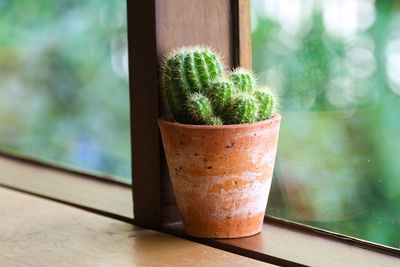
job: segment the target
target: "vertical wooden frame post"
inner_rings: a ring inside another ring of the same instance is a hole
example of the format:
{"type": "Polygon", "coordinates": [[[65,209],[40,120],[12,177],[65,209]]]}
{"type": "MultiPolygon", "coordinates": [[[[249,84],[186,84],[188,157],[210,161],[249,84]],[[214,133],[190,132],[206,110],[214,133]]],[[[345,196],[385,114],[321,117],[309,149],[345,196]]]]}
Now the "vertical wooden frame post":
{"type": "Polygon", "coordinates": [[[244,38],[250,38],[249,0],[148,0],[144,1],[127,1],[128,19],[128,32],[130,87],[133,183],[134,215],[136,224],[153,228],[159,228],[166,219],[173,220],[177,214],[171,214],[175,209],[172,191],[167,172],[157,125],[157,118],[161,115],[158,97],[158,68],[163,56],[172,49],[183,46],[192,45],[204,45],[212,47],[221,54],[226,67],[230,68],[241,64],[245,67],[251,67],[251,59],[250,40],[244,38]]]}
{"type": "Polygon", "coordinates": [[[236,64],[239,66],[250,69],[252,68],[251,37],[251,28],[250,5],[250,0],[232,0],[232,4],[236,10],[234,12],[233,16],[236,16],[234,24],[235,24],[236,50],[237,53],[236,58],[236,64]]]}
{"type": "Polygon", "coordinates": [[[157,119],[159,115],[158,106],[158,95],[157,80],[158,66],[155,17],[155,1],[127,1],[128,23],[129,70],[130,84],[130,107],[131,123],[132,175],[134,214],[134,220],[136,224],[152,228],[157,228],[161,223],[160,168],[160,147],[157,123],[157,119]]]}

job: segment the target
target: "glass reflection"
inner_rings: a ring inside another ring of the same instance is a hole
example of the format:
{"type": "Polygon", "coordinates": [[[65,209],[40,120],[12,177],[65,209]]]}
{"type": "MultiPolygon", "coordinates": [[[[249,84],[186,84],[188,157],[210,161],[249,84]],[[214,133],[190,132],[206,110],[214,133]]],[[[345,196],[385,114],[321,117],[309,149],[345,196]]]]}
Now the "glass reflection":
{"type": "Polygon", "coordinates": [[[273,185],[267,212],[269,214],[386,245],[400,248],[400,168],[397,155],[400,155],[400,27],[400,7],[396,1],[351,0],[303,1],[273,0],[252,0],[252,13],[253,65],[262,83],[271,84],[281,97],[282,125],[273,185]]]}

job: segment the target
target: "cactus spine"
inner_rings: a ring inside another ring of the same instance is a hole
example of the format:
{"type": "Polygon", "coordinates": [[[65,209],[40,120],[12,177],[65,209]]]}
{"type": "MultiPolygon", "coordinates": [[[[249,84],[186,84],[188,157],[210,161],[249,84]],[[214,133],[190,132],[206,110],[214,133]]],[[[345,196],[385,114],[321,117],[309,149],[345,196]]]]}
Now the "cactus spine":
{"type": "Polygon", "coordinates": [[[275,112],[275,111],[277,107],[277,103],[276,98],[272,91],[268,88],[264,87],[265,88],[260,88],[255,91],[254,95],[258,101],[259,109],[258,119],[261,120],[265,120],[271,118],[275,112]]]}
{"type": "Polygon", "coordinates": [[[223,125],[223,122],[221,118],[215,116],[211,118],[207,124],[208,125],[223,125]]]}
{"type": "Polygon", "coordinates": [[[219,56],[209,48],[196,46],[197,47],[185,47],[176,50],[167,55],[161,69],[161,84],[162,94],[165,103],[176,121],[189,124],[202,124],[215,125],[248,123],[271,118],[276,111],[277,107],[277,98],[269,88],[258,86],[255,78],[252,72],[242,68],[238,68],[229,73],[227,79],[223,71],[223,66],[219,56]]]}
{"type": "Polygon", "coordinates": [[[246,93],[237,94],[230,108],[226,120],[230,124],[236,124],[249,123],[254,122],[258,120],[258,111],[259,113],[258,100],[254,96],[246,93]]]}
{"type": "Polygon", "coordinates": [[[231,104],[234,98],[236,92],[235,88],[233,84],[229,79],[224,78],[220,78],[215,80],[210,84],[210,86],[207,90],[207,94],[212,102],[213,107],[214,111],[218,114],[224,115],[225,112],[226,114],[227,109],[231,104]]]}
{"type": "Polygon", "coordinates": [[[214,115],[211,102],[208,97],[205,96],[200,93],[194,93],[189,95],[187,103],[187,111],[193,122],[197,124],[220,125],[222,125],[222,121],[214,115]]]}
{"type": "Polygon", "coordinates": [[[236,68],[229,74],[230,78],[234,84],[238,91],[245,92],[253,92],[256,87],[256,80],[253,73],[243,68],[236,68]]]}
{"type": "Polygon", "coordinates": [[[189,95],[196,92],[204,92],[206,88],[208,88],[212,80],[222,75],[223,67],[219,56],[209,48],[197,47],[184,48],[178,49],[167,55],[161,70],[161,84],[165,101],[169,110],[177,121],[186,122],[191,122],[185,109],[189,95]]]}

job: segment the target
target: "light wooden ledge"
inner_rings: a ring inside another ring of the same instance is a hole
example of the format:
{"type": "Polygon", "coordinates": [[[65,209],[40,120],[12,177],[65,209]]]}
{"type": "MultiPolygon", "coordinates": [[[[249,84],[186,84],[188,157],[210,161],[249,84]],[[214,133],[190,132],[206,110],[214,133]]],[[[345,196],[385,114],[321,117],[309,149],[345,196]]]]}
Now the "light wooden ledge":
{"type": "MultiPolygon", "coordinates": [[[[259,259],[271,257],[308,266],[335,266],[333,267],[348,266],[378,267],[381,266],[400,266],[400,259],[394,256],[367,249],[365,246],[361,247],[351,242],[347,243],[332,237],[318,233],[315,233],[310,230],[297,230],[292,227],[275,222],[269,221],[263,225],[263,233],[249,238],[224,240],[219,241],[226,245],[246,250],[263,256],[259,259]]],[[[283,262],[277,261],[269,260],[269,262],[283,262]]]]}
{"type": "Polygon", "coordinates": [[[84,208],[91,209],[130,219],[133,219],[133,208],[132,195],[130,186],[123,184],[119,184],[112,181],[108,182],[104,180],[90,178],[86,175],[81,174],[46,166],[40,163],[15,159],[10,157],[0,155],[0,185],[11,188],[31,193],[84,208]]]}
{"type": "Polygon", "coordinates": [[[166,232],[214,247],[249,257],[281,266],[324,266],[341,267],[354,266],[373,267],[400,266],[400,261],[399,254],[395,251],[389,251],[379,248],[381,252],[372,250],[370,246],[355,243],[351,240],[346,241],[330,235],[309,229],[300,229],[289,224],[283,224],[279,222],[268,219],[264,225],[261,233],[250,237],[231,239],[199,239],[186,236],[183,232],[182,223],[168,224],[164,226],[166,232]]]}
{"type": "Polygon", "coordinates": [[[153,231],[139,228],[129,224],[47,200],[14,191],[0,187],[0,245],[0,266],[36,266],[153,266],[271,266],[271,265],[193,242],[153,231]]]}

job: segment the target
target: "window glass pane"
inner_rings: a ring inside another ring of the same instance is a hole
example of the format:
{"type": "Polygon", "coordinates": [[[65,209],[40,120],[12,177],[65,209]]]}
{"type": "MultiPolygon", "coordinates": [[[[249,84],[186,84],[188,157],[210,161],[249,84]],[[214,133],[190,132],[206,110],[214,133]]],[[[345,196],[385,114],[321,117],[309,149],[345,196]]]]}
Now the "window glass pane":
{"type": "Polygon", "coordinates": [[[253,66],[261,82],[270,84],[281,97],[282,124],[273,187],[267,210],[268,214],[394,247],[400,248],[400,167],[399,163],[400,145],[400,8],[398,1],[346,0],[307,1],[303,0],[252,0],[252,24],[253,66]]]}
{"type": "Polygon", "coordinates": [[[0,6],[0,147],[8,151],[21,152],[77,168],[102,172],[129,179],[130,175],[129,111],[126,17],[126,1],[122,0],[105,1],[99,0],[66,0],[60,1],[38,0],[2,0],[0,6]]]}

